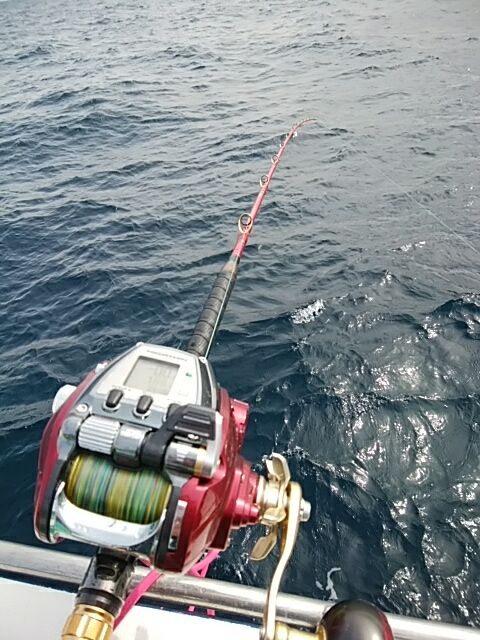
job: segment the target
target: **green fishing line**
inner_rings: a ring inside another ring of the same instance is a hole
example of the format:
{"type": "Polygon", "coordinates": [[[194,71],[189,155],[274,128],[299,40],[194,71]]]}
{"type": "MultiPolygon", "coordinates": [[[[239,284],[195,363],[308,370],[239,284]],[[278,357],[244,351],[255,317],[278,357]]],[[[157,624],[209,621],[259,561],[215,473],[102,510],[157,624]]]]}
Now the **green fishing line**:
{"type": "Polygon", "coordinates": [[[168,503],[171,491],[171,484],[164,476],[150,469],[135,470],[118,467],[112,460],[104,456],[83,453],[76,456],[71,463],[67,474],[65,491],[68,499],[80,508],[113,518],[139,524],[147,524],[158,520],[168,503]]]}

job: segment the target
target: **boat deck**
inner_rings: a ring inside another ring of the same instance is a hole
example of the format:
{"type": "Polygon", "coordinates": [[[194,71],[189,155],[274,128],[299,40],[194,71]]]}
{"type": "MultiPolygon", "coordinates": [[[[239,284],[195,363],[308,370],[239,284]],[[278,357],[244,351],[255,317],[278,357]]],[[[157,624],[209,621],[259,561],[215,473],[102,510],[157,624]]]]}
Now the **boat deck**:
{"type": "MultiPolygon", "coordinates": [[[[62,628],[73,608],[74,594],[59,590],[6,579],[0,578],[0,640],[60,640],[62,628]]],[[[146,606],[135,606],[121,623],[113,636],[114,640],[178,640],[190,638],[209,638],[209,640],[258,640],[258,628],[215,618],[200,617],[192,614],[167,611],[146,606]]]]}

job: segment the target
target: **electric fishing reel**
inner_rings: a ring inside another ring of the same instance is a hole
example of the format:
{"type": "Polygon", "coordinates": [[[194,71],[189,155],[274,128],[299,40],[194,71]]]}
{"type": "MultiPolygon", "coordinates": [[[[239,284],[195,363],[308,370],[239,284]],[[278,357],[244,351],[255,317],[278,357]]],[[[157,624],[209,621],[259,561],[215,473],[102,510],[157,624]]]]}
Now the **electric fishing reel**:
{"type": "Polygon", "coordinates": [[[233,529],[259,522],[268,507],[277,507],[280,496],[271,495],[267,481],[256,474],[239,454],[246,428],[248,404],[230,398],[227,392],[217,386],[212,368],[206,358],[176,349],[140,343],[110,363],[101,365],[78,386],[61,389],[54,402],[55,411],[46,428],[42,439],[35,502],[35,531],[44,542],[53,543],[66,538],[105,548],[121,549],[145,558],[159,569],[184,572],[197,562],[207,548],[224,550],[233,529]]]}

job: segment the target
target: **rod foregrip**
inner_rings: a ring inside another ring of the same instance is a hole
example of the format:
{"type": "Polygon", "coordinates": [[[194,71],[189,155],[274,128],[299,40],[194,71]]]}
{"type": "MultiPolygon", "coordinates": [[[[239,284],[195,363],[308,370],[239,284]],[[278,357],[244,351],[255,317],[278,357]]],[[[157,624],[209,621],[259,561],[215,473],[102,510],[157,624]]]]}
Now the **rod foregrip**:
{"type": "Polygon", "coordinates": [[[226,264],[218,274],[216,278],[196,324],[187,348],[188,351],[198,356],[203,356],[207,357],[214,340],[216,333],[235,283],[238,267],[238,258],[232,256],[226,264]]]}

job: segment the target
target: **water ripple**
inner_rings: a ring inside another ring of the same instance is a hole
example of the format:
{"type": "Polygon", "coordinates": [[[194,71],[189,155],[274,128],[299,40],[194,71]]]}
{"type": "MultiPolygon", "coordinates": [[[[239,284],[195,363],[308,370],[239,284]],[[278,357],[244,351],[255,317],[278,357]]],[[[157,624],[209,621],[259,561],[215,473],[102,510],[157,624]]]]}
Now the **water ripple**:
{"type": "MultiPolygon", "coordinates": [[[[243,453],[257,464],[274,449],[286,454],[313,507],[313,519],[301,529],[298,548],[283,587],[315,597],[364,597],[397,612],[480,626],[478,545],[480,526],[478,469],[480,420],[478,337],[480,333],[478,210],[478,151],[480,140],[478,7],[471,1],[458,8],[438,0],[401,0],[386,9],[374,0],[302,3],[285,0],[259,3],[139,3],[132,0],[73,2],[2,2],[0,69],[5,86],[0,99],[0,321],[3,357],[0,366],[0,537],[32,543],[32,499],[38,444],[53,395],[62,381],[76,382],[99,361],[115,355],[138,340],[154,340],[174,346],[184,345],[215,272],[226,258],[239,213],[249,209],[271,155],[292,122],[305,115],[316,115],[319,124],[304,130],[285,155],[254,234],[213,357],[219,379],[236,396],[251,402],[254,408],[243,453]]],[[[254,535],[239,534],[213,574],[262,585],[273,563],[253,567],[247,559],[254,535]]]]}

